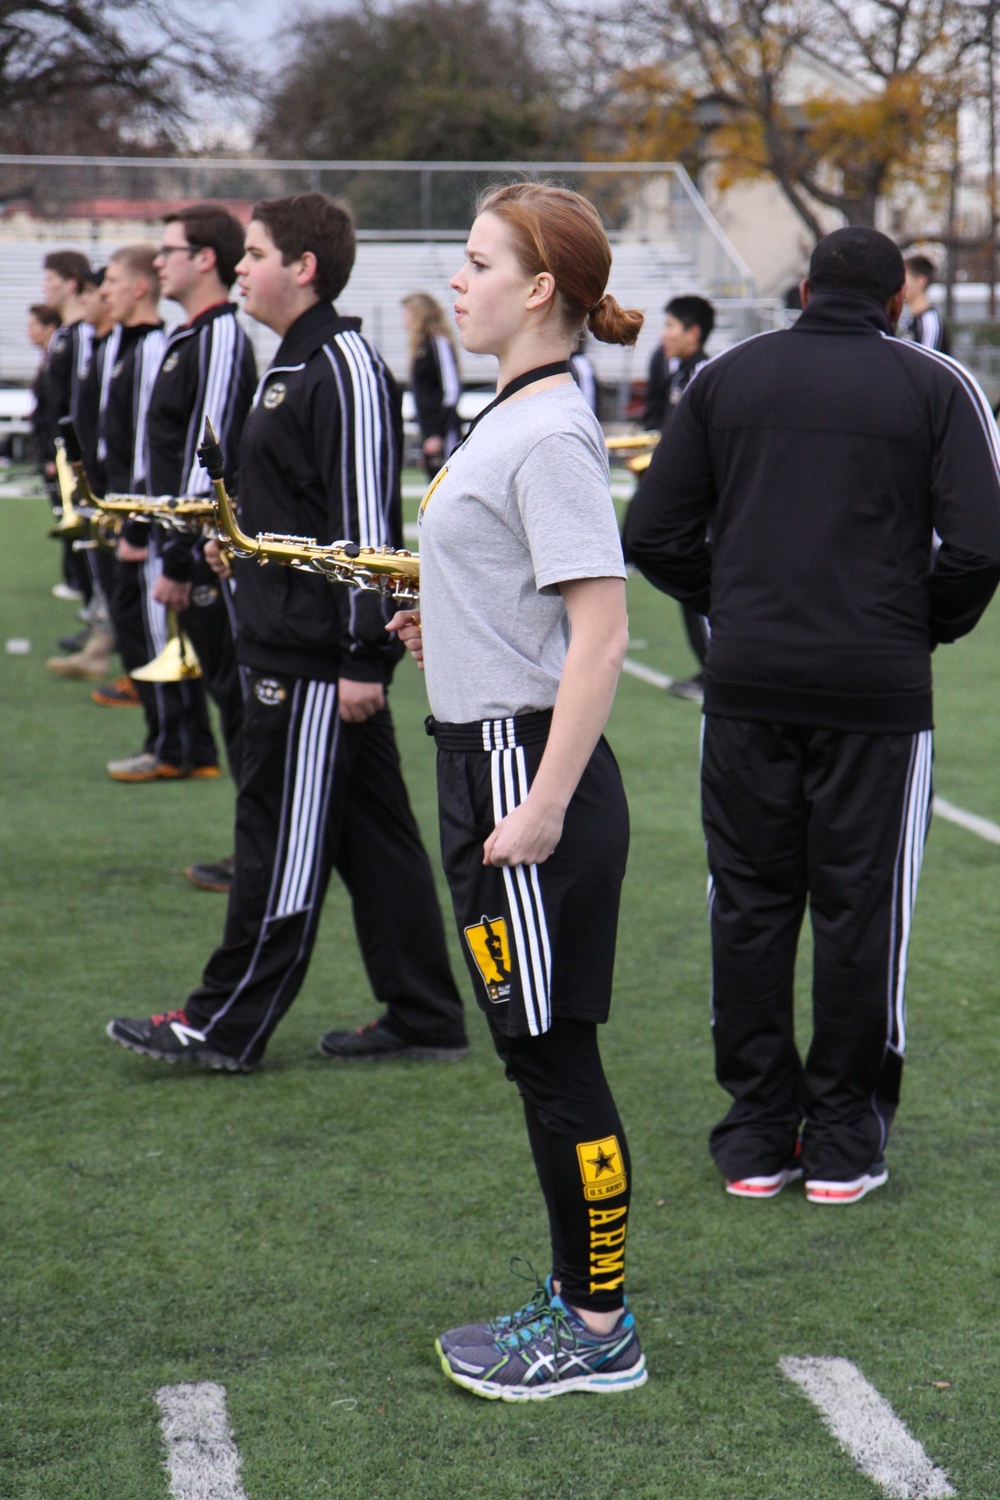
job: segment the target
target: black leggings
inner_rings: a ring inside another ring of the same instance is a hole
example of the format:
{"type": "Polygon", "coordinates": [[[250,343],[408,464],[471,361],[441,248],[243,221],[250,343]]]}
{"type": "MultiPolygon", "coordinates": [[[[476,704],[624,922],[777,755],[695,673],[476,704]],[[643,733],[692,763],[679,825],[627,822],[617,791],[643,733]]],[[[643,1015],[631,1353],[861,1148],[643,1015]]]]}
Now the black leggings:
{"type": "Polygon", "coordinates": [[[570,1305],[593,1311],[613,1311],[623,1305],[625,1239],[631,1190],[630,1158],[623,1127],[600,1061],[596,1023],[556,1018],[550,1030],[538,1036],[507,1037],[491,1026],[495,1048],[522,1097],[530,1144],[550,1220],[553,1278],[561,1283],[562,1296],[570,1305]]]}

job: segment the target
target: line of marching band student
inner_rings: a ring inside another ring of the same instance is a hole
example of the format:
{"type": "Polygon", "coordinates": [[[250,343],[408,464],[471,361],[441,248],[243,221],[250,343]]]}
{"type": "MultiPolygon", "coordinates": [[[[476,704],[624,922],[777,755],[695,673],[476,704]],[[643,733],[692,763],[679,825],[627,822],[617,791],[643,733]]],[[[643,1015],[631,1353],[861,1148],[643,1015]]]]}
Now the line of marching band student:
{"type": "MultiPolygon", "coordinates": [[[[216,700],[237,791],[234,859],[191,871],[195,883],[230,892],[223,938],[179,1008],[108,1022],[109,1038],[144,1057],[238,1073],[254,1071],[305,978],[333,869],[350,891],[360,951],[382,1015],[357,1031],[327,1031],[318,1051],[339,1062],[394,1056],[458,1062],[469,1048],[432,873],[402,778],[387,692],[404,647],[425,667],[437,751],[442,855],[471,981],[508,1077],[518,1089],[552,1234],[552,1269],[520,1310],[443,1332],[435,1347],[448,1378],[489,1399],[539,1400],[567,1390],[626,1391],[646,1382],[645,1362],[623,1287],[632,1171],[625,1133],[600,1060],[597,1028],[608,1016],[629,817],[618,769],[603,735],[628,639],[622,557],[603,438],[577,358],[585,329],[606,343],[633,344],[644,319],[606,292],[612,254],[596,210],[579,195],[541,184],[512,184],[483,198],[453,285],[462,348],[499,359],[499,393],[459,441],[456,355],[445,325],[419,298],[407,299],[429,487],[421,506],[421,611],[303,573],[226,557],[216,542],[133,520],[110,553],[86,551],[91,637],[52,669],[88,679],[105,667],[112,639],[128,671],[164,646],[172,613],[195,642],[203,677],[140,686],[146,742],[107,771],[123,783],[219,776],[204,689],[216,700]]],[[[676,298],[666,307],[664,435],[626,526],[626,543],[651,582],[715,624],[708,664],[703,805],[709,854],[718,1076],[735,1104],[712,1134],[712,1152],[732,1196],[766,1200],[804,1176],[808,1202],[854,1204],[888,1179],[883,1152],[903,1073],[906,939],[930,808],[930,648],[973,629],[1000,578],[1000,466],[980,391],[953,363],[928,350],[934,329],[915,307],[916,351],[892,338],[903,306],[903,258],[885,235],[848,228],[815,247],[797,330],[730,350],[696,379],[715,315],[704,298],[676,298]],[[818,947],[814,1047],[803,1065],[790,1030],[795,944],[808,897],[818,947]],[[843,617],[833,581],[856,579],[858,642],[876,632],[875,666],[853,640],[826,654],[797,649],[843,617]],[[896,509],[855,500],[858,421],[879,408],[881,426],[862,435],[896,509]],[[785,569],[781,533],[792,517],[817,578],[785,569]],[[902,649],[881,604],[896,577],[906,604],[902,649]],[[848,570],[831,572],[808,537],[830,533],[848,570]],[[825,463],[815,477],[816,415],[829,407],[832,369],[837,407],[822,433],[825,463]],[[895,440],[931,412],[915,459],[895,440]],[[768,521],[756,549],[745,542],[750,512],[768,521]],[[757,600],[758,636],[746,636],[741,606],[757,600]],[[907,547],[897,556],[895,513],[907,517],[907,547]],[[746,997],[765,987],[769,1025],[746,997]],[[772,675],[756,680],[758,640],[772,675]]],[[[354,226],[346,207],[310,193],[256,204],[247,233],[223,207],[198,203],[166,219],[161,246],[118,249],[101,278],[69,251],[46,258],[46,300],[61,316],[38,393],[44,422],[73,416],[94,490],[207,496],[198,444],[210,418],[247,530],[356,540],[361,547],[402,545],[400,395],[384,360],[334,304],[354,266],[354,226]],[[228,291],[238,279],[248,312],[282,339],[260,381],[228,291]],[[166,334],[156,312],[159,293],[181,305],[187,321],[166,334]]],[[[101,704],[131,702],[128,675],[95,691],[101,704]]]]}

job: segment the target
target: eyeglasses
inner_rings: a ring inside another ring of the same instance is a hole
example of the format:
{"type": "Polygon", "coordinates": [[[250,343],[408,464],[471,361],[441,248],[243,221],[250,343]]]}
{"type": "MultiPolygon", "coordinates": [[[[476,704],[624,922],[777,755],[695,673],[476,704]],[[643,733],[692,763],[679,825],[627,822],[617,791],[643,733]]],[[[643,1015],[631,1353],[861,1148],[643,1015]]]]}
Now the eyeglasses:
{"type": "Polygon", "coordinates": [[[204,247],[199,245],[189,244],[187,245],[161,245],[157,250],[156,255],[161,258],[166,258],[171,254],[176,252],[195,253],[204,247]]]}

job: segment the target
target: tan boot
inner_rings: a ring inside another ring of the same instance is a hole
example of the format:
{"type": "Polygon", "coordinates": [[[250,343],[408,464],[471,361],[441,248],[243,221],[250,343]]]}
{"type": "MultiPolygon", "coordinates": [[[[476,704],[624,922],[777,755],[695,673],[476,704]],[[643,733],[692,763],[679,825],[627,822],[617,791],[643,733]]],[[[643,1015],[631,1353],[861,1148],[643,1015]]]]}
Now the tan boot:
{"type": "Polygon", "coordinates": [[[111,632],[103,628],[94,628],[81,650],[69,656],[50,658],[46,664],[50,671],[67,678],[100,681],[108,677],[111,670],[111,654],[114,648],[114,639],[111,632]]]}

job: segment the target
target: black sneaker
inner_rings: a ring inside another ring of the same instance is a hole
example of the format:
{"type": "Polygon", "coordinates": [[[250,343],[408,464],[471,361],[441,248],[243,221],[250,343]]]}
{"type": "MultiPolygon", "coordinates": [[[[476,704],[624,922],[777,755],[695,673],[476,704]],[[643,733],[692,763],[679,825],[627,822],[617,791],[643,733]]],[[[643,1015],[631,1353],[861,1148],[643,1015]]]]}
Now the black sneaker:
{"type": "Polygon", "coordinates": [[[228,894],[232,885],[235,866],[235,857],[230,855],[212,864],[195,864],[187,868],[185,872],[187,879],[199,889],[228,894]]]}
{"type": "Polygon", "coordinates": [[[121,1045],[141,1054],[170,1063],[189,1062],[214,1070],[246,1073],[253,1071],[257,1064],[244,1062],[209,1045],[204,1034],[188,1022],[185,1012],[181,1009],[141,1019],[116,1018],[107,1024],[106,1031],[108,1036],[121,1045]]]}
{"type": "Polygon", "coordinates": [[[59,638],[57,645],[60,650],[70,653],[75,653],[81,650],[86,643],[90,635],[90,629],[89,625],[77,633],[59,638]]]}
{"type": "Polygon", "coordinates": [[[383,1019],[378,1019],[353,1031],[329,1031],[318,1042],[318,1049],[325,1058],[344,1060],[375,1060],[394,1057],[439,1061],[457,1061],[465,1058],[469,1052],[468,1042],[463,1038],[461,1042],[443,1045],[415,1044],[407,1041],[394,1032],[383,1019]]]}

